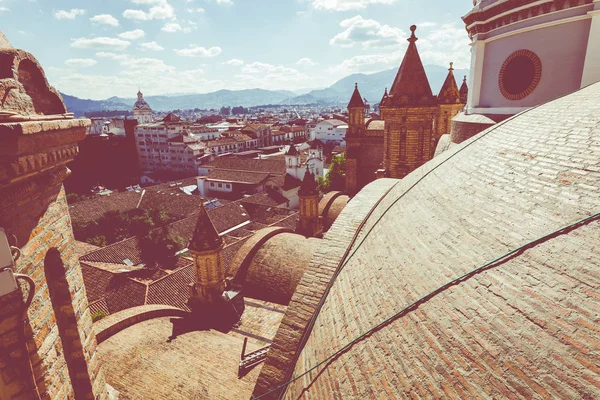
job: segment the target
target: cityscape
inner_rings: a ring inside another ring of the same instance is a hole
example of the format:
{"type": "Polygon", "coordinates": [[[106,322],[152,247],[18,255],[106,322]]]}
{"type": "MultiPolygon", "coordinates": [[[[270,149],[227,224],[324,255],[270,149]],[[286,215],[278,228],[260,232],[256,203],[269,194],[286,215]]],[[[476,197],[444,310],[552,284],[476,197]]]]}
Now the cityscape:
{"type": "Polygon", "coordinates": [[[85,4],[64,0],[49,6],[37,1],[0,0],[0,61],[0,400],[235,399],[597,399],[600,389],[600,0],[563,0],[321,0],[247,2],[240,0],[133,0],[85,4]]]}

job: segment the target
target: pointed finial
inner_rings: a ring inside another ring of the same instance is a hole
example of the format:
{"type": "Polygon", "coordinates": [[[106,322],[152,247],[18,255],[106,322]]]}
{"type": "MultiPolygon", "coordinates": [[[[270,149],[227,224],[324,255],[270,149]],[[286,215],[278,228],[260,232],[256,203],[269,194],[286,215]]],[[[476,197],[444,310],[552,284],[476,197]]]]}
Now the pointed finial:
{"type": "Polygon", "coordinates": [[[384,96],[387,96],[388,95],[388,91],[387,86],[384,91],[384,96]]]}
{"type": "Polygon", "coordinates": [[[355,89],[359,88],[358,87],[358,83],[356,81],[355,83],[355,89]]]}
{"type": "Polygon", "coordinates": [[[453,71],[454,70],[453,66],[453,62],[450,62],[450,66],[449,71],[453,71]]]}
{"type": "Polygon", "coordinates": [[[465,84],[467,81],[467,77],[465,74],[463,81],[465,84]]]}
{"type": "Polygon", "coordinates": [[[407,40],[411,43],[413,43],[417,41],[418,39],[415,34],[417,27],[416,25],[412,25],[410,28],[411,32],[411,35],[409,39],[407,40]]]}

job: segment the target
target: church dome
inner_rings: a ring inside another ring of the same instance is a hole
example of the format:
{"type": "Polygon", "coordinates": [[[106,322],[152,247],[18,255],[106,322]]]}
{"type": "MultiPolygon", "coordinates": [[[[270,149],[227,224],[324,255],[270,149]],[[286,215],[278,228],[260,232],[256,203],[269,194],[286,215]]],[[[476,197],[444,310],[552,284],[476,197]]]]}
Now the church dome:
{"type": "Polygon", "coordinates": [[[148,103],[144,100],[142,91],[138,91],[137,97],[138,99],[134,105],[133,110],[136,111],[152,111],[148,103]]]}
{"type": "Polygon", "coordinates": [[[298,287],[311,287],[311,295],[294,295],[279,333],[275,337],[255,391],[255,397],[286,382],[293,377],[302,377],[289,383],[284,398],[600,398],[600,344],[598,327],[600,311],[600,187],[600,83],[513,117],[448,150],[400,181],[382,178],[370,184],[351,201],[330,230],[312,259],[321,261],[309,267],[298,287]],[[355,243],[346,231],[355,223],[360,203],[376,204],[371,213],[361,212],[366,221],[355,243]],[[301,337],[306,325],[303,315],[317,311],[317,315],[304,341],[301,337]],[[300,343],[300,358],[294,359],[295,349],[285,349],[289,343],[300,343]],[[345,260],[339,262],[349,245],[352,249],[345,260]],[[323,303],[313,301],[325,295],[323,303]],[[290,334],[293,325],[299,334],[290,334]]]}

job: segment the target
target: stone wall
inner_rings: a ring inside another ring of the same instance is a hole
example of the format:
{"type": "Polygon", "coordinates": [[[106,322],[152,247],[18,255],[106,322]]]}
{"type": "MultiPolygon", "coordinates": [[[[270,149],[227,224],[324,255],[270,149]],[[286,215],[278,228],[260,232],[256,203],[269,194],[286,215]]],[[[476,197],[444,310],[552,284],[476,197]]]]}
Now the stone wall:
{"type": "Polygon", "coordinates": [[[28,289],[24,288],[14,293],[0,298],[0,308],[3,314],[0,320],[0,356],[0,393],[3,399],[108,399],[108,394],[103,372],[96,351],[96,341],[77,254],[64,189],[61,182],[70,174],[66,166],[78,152],[77,142],[83,139],[90,124],[89,120],[74,120],[65,114],[47,115],[47,113],[64,112],[64,106],[57,92],[49,86],[37,61],[29,54],[19,50],[3,49],[0,56],[20,74],[0,77],[0,94],[12,100],[3,104],[0,120],[0,227],[5,229],[13,245],[21,249],[21,255],[16,264],[16,272],[27,275],[32,278],[36,285],[33,300],[25,314],[22,301],[28,289]]]}

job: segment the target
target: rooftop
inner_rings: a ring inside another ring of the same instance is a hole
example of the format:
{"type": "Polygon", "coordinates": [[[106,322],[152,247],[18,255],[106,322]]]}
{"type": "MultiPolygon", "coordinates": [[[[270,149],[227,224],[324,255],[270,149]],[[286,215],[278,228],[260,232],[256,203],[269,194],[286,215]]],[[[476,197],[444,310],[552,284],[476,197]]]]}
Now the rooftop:
{"type": "Polygon", "coordinates": [[[238,380],[238,366],[244,338],[248,339],[247,353],[269,344],[285,312],[285,307],[256,300],[246,301],[242,325],[228,333],[211,330],[199,330],[187,332],[177,332],[170,317],[157,318],[136,324],[110,337],[99,345],[99,354],[103,361],[107,381],[120,392],[120,398],[139,399],[162,399],[183,400],[204,398],[209,399],[246,399],[250,397],[261,367],[257,366],[242,378],[238,380]]]}

